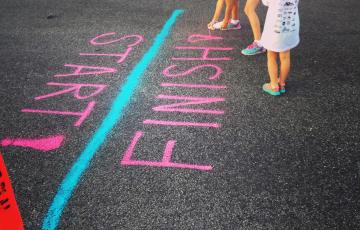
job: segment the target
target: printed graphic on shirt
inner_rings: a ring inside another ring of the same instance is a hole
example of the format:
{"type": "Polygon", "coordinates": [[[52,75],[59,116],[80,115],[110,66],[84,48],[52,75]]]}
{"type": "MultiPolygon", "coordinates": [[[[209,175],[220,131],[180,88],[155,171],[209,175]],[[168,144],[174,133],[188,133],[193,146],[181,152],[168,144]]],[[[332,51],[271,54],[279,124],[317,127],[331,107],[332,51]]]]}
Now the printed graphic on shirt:
{"type": "Polygon", "coordinates": [[[283,33],[294,32],[296,29],[296,19],[298,10],[297,9],[298,4],[298,0],[281,0],[278,2],[279,6],[278,5],[277,19],[275,25],[274,32],[277,33],[283,33]]]}

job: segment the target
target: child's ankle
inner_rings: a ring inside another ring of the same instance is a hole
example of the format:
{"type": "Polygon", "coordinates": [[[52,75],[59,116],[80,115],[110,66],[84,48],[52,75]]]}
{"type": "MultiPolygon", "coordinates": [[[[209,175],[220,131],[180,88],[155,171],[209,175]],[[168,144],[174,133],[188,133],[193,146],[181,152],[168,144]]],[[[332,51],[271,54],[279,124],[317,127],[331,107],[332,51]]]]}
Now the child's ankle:
{"type": "Polygon", "coordinates": [[[222,22],[222,23],[227,25],[228,24],[230,23],[231,19],[227,20],[224,19],[222,22]]]}
{"type": "Polygon", "coordinates": [[[230,22],[230,20],[226,22],[224,19],[221,24],[221,29],[226,29],[228,25],[230,22]]]}
{"type": "Polygon", "coordinates": [[[279,89],[279,83],[275,82],[277,83],[272,83],[271,81],[270,85],[272,90],[274,91],[278,91],[279,89]]]}

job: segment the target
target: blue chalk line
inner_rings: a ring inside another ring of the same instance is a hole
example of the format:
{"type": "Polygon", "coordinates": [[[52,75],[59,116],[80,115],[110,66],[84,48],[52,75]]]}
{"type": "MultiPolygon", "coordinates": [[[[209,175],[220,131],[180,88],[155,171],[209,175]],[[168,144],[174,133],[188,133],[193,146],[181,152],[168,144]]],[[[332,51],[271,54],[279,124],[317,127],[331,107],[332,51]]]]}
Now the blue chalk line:
{"type": "Polygon", "coordinates": [[[121,119],[124,111],[139,83],[143,74],[156,56],[160,48],[169,34],[172,27],[176,21],[177,17],[181,15],[184,11],[180,9],[176,9],[172,14],[163,27],[161,31],[156,37],[152,45],[142,58],[136,65],[132,71],[128,76],[125,84],[121,87],[117,96],[111,107],[109,112],[79,157],[73,165],[61,184],[47,213],[43,221],[42,228],[44,230],[52,230],[56,229],[64,209],[67,205],[68,201],[79,182],[83,173],[86,171],[92,159],[95,155],[97,151],[105,141],[108,134],[121,119]]]}

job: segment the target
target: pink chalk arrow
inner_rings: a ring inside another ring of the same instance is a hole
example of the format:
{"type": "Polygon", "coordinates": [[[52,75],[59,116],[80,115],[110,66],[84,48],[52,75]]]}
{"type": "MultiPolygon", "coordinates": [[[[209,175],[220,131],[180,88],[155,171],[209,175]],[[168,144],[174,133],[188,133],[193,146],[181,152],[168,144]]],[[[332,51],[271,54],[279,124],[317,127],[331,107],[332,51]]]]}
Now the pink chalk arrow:
{"type": "Polygon", "coordinates": [[[222,40],[223,38],[221,37],[209,35],[198,34],[194,34],[190,36],[189,36],[187,40],[188,42],[193,43],[204,41],[217,40],[222,40]]]}
{"type": "Polygon", "coordinates": [[[1,140],[0,145],[3,146],[13,146],[26,147],[46,152],[47,151],[49,151],[54,150],[60,147],[64,139],[64,135],[54,135],[56,136],[51,136],[43,138],[31,139],[26,139],[18,138],[14,139],[8,138],[1,140]]]}

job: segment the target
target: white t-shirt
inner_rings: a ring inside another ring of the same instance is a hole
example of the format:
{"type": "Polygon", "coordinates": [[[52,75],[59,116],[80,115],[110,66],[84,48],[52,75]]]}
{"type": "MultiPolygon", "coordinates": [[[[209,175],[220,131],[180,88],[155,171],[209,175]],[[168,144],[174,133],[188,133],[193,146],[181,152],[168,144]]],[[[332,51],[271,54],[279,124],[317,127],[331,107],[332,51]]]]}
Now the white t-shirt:
{"type": "Polygon", "coordinates": [[[281,52],[289,50],[297,46],[300,40],[299,36],[300,20],[299,22],[298,6],[299,0],[262,0],[264,5],[269,6],[267,13],[264,28],[261,39],[260,43],[268,50],[276,52],[281,52]]]}

